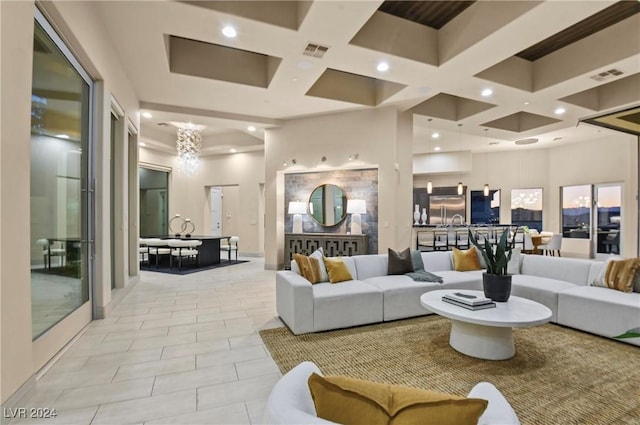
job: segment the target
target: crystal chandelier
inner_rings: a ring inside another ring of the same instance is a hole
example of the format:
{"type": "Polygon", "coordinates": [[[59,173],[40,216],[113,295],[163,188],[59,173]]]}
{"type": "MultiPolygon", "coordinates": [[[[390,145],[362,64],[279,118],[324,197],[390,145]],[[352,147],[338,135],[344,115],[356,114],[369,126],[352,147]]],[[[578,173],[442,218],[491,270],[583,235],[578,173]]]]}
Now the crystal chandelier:
{"type": "Polygon", "coordinates": [[[200,126],[195,126],[190,124],[188,125],[178,126],[177,135],[176,148],[178,152],[178,164],[181,171],[187,175],[194,175],[199,169],[200,161],[199,157],[202,143],[202,137],[200,133],[200,126]]]}

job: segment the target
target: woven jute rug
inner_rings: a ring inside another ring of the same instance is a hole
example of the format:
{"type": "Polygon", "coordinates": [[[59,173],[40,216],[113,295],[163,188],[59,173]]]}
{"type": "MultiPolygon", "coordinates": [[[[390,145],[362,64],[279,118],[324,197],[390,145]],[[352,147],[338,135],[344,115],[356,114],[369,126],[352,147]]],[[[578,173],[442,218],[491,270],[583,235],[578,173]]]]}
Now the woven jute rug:
{"type": "Polygon", "coordinates": [[[517,354],[511,359],[502,361],[487,361],[466,356],[455,351],[448,343],[450,324],[449,320],[437,315],[341,330],[295,336],[286,327],[260,331],[261,336],[283,374],[306,359],[315,362],[325,375],[345,375],[357,378],[429,389],[465,396],[477,382],[486,381],[493,383],[511,403],[523,424],[595,424],[640,424],[640,348],[631,345],[551,324],[530,328],[513,330],[517,354]]]}

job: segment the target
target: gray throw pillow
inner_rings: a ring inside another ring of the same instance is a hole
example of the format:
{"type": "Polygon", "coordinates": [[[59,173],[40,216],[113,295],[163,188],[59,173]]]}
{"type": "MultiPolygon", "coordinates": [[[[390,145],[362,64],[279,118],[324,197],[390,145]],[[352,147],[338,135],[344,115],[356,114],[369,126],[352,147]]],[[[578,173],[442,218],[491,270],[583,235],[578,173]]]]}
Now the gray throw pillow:
{"type": "Polygon", "coordinates": [[[411,258],[413,267],[413,271],[424,270],[424,264],[422,259],[421,252],[418,250],[412,250],[411,253],[411,258]]]}
{"type": "Polygon", "coordinates": [[[413,268],[411,252],[410,247],[401,252],[397,252],[389,248],[388,251],[388,275],[402,275],[406,273],[413,272],[413,268]]]}

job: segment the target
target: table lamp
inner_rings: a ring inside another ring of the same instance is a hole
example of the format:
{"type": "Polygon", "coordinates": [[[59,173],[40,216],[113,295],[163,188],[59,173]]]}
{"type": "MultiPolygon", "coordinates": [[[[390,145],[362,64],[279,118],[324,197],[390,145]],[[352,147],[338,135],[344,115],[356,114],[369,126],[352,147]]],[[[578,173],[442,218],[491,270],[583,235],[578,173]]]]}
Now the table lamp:
{"type": "Polygon", "coordinates": [[[303,233],[302,220],[302,214],[307,214],[306,204],[305,202],[291,201],[288,206],[288,214],[293,214],[293,226],[292,233],[303,233]]]}
{"type": "Polygon", "coordinates": [[[352,235],[358,235],[362,234],[361,214],[366,214],[366,203],[364,199],[360,199],[347,200],[347,213],[351,215],[351,226],[350,230],[352,235]]]}

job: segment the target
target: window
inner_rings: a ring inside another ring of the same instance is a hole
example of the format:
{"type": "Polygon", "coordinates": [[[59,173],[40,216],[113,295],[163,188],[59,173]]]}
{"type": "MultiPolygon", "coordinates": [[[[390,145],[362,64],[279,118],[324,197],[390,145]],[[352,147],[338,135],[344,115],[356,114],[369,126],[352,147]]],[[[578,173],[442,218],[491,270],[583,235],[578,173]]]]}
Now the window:
{"type": "Polygon", "coordinates": [[[485,196],[483,191],[471,191],[471,224],[498,224],[500,221],[500,190],[490,190],[489,196],[485,196]]]}
{"type": "Polygon", "coordinates": [[[562,218],[562,233],[564,238],[570,238],[589,239],[590,235],[591,213],[592,185],[580,185],[578,186],[567,186],[561,188],[562,218]]]}
{"type": "Polygon", "coordinates": [[[534,188],[532,189],[512,189],[511,194],[511,223],[520,226],[525,226],[531,229],[542,230],[542,215],[543,209],[542,196],[543,192],[542,188],[534,188]]]}

